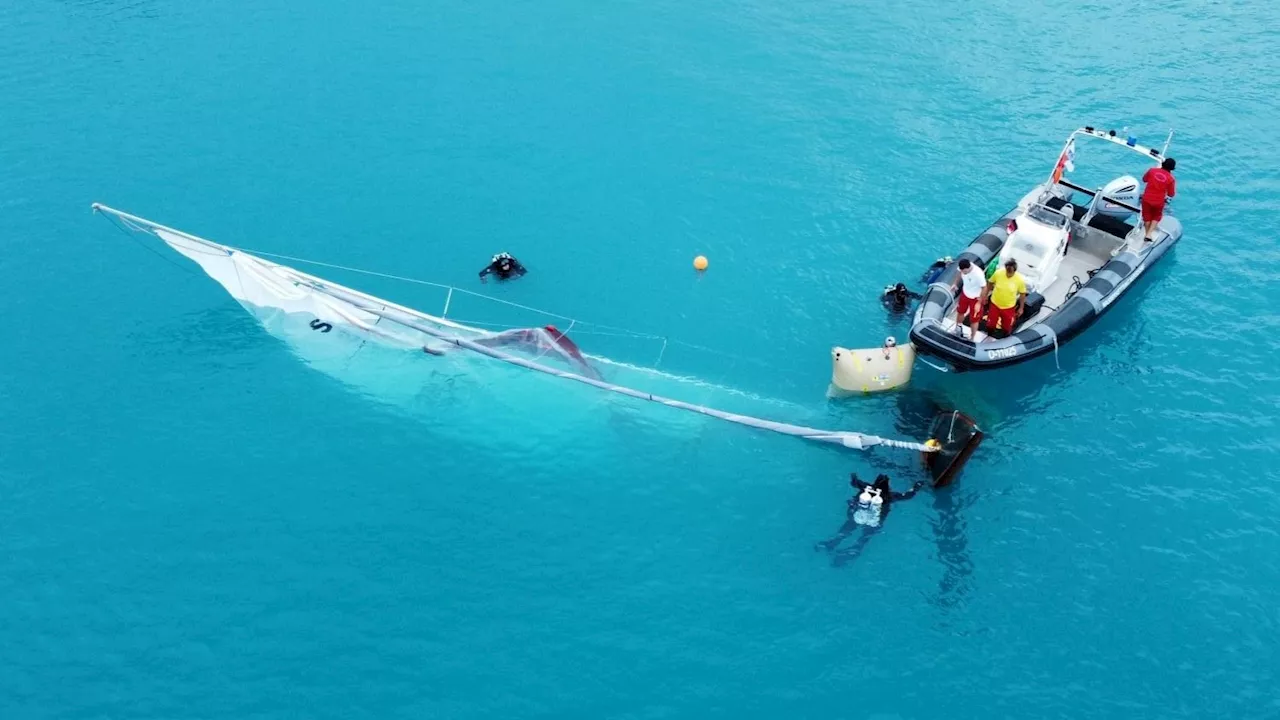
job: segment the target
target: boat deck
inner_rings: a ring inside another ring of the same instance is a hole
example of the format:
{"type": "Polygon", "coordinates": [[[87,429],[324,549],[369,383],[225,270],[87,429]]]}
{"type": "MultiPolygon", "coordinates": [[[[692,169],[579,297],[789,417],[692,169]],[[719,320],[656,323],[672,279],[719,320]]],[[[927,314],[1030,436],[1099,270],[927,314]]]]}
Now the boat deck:
{"type": "Polygon", "coordinates": [[[1030,324],[1044,319],[1063,304],[1077,277],[1082,285],[1090,279],[1089,272],[1102,267],[1109,258],[1101,258],[1096,255],[1073,248],[1067,251],[1060,264],[1056,281],[1041,292],[1045,299],[1044,304],[1037,316],[1025,324],[1030,324]]]}

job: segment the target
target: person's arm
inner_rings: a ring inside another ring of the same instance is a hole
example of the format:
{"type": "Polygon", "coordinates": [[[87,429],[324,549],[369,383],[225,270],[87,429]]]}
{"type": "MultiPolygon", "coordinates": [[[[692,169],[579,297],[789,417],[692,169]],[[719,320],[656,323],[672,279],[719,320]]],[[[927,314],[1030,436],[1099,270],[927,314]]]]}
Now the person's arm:
{"type": "Polygon", "coordinates": [[[923,480],[916,482],[911,489],[905,492],[892,492],[891,496],[894,501],[910,499],[915,496],[925,483],[923,480]]]}
{"type": "Polygon", "coordinates": [[[1170,183],[1168,193],[1168,198],[1173,198],[1176,193],[1176,179],[1171,174],[1170,179],[1170,183]]]}
{"type": "Polygon", "coordinates": [[[859,491],[869,486],[870,484],[860,479],[856,473],[851,473],[851,481],[850,483],[853,488],[859,491]]]}
{"type": "Polygon", "coordinates": [[[1027,289],[1025,281],[1019,281],[1018,288],[1017,310],[1016,312],[1017,316],[1021,316],[1025,309],[1025,303],[1027,295],[1027,289]]]}
{"type": "Polygon", "coordinates": [[[479,272],[479,277],[482,283],[486,282],[486,276],[493,273],[495,270],[495,263],[491,263],[479,272]]]}
{"type": "Polygon", "coordinates": [[[912,299],[920,299],[924,296],[922,294],[907,290],[908,297],[912,299]]]}

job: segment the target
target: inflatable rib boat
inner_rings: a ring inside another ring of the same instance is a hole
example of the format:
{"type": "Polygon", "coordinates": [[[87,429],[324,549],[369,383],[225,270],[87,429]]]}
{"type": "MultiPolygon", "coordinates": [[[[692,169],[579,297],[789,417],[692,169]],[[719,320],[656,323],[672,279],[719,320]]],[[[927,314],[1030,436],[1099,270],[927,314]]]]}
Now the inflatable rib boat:
{"type": "Polygon", "coordinates": [[[909,339],[922,360],[938,368],[957,372],[995,369],[1016,364],[1050,352],[1086,330],[1182,238],[1182,224],[1166,210],[1153,242],[1144,242],[1140,206],[1141,182],[1126,174],[1095,190],[1070,181],[1064,172],[1073,171],[1077,138],[1089,138],[1137,153],[1156,166],[1163,162],[1169,140],[1161,151],[1137,144],[1134,138],[1085,126],[1069,135],[1050,178],[1027,194],[1014,208],[994,223],[943,269],[924,294],[913,320],[909,339]],[[990,338],[981,324],[976,335],[955,323],[959,271],[956,263],[964,258],[991,273],[1013,258],[1029,287],[1024,311],[1007,337],[990,338]]]}

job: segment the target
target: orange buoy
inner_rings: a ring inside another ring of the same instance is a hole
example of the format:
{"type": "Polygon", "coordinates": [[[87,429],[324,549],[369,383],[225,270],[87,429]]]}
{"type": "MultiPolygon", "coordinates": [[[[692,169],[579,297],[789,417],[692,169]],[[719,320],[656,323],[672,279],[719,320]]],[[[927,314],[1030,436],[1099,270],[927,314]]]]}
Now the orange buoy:
{"type": "Polygon", "coordinates": [[[705,271],[709,265],[707,258],[704,256],[700,255],[694,258],[693,264],[694,268],[699,271],[705,271]]]}

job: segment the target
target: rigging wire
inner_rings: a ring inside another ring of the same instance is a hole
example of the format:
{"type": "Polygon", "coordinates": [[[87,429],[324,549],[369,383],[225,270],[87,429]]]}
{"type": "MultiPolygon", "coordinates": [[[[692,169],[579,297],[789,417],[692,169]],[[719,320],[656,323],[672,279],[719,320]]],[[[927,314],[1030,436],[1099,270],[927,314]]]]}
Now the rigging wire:
{"type": "MultiPolygon", "coordinates": [[[[760,360],[661,335],[608,324],[584,320],[499,298],[458,287],[412,277],[315,260],[303,257],[245,248],[236,248],[246,253],[317,266],[430,287],[470,296],[571,323],[579,327],[576,332],[580,335],[587,334],[661,341],[663,345],[659,361],[669,345],[738,360],[775,370],[778,369],[760,360]],[[585,330],[584,327],[600,329],[585,330]]],[[[488,323],[492,326],[512,328],[521,327],[517,325],[502,326],[496,323],[488,323]]],[[[481,325],[485,323],[463,323],[481,325]]]]}

